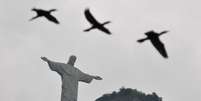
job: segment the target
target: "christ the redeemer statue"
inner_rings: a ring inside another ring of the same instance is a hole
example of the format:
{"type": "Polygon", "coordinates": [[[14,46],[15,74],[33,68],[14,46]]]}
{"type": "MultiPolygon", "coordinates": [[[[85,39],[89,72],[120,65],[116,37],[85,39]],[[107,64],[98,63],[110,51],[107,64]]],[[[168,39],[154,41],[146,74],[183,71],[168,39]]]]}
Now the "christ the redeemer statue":
{"type": "Polygon", "coordinates": [[[77,101],[78,89],[78,82],[81,81],[86,83],[90,83],[93,79],[100,80],[102,80],[102,78],[98,76],[95,76],[87,74],[79,70],[78,68],[74,67],[74,64],[76,60],[76,56],[70,56],[68,63],[63,63],[55,62],[50,60],[45,57],[41,57],[41,59],[48,63],[49,66],[52,71],[55,71],[61,76],[62,80],[62,88],[61,101],[77,101]]]}

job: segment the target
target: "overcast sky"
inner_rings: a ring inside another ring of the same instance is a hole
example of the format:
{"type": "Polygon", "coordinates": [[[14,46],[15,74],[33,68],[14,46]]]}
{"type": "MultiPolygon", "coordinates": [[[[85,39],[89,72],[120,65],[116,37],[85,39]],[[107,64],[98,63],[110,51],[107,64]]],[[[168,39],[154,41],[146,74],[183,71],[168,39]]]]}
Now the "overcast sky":
{"type": "Polygon", "coordinates": [[[0,0],[0,89],[0,101],[60,101],[61,85],[61,79],[57,73],[50,71],[47,64],[40,59],[40,56],[45,56],[52,60],[60,62],[66,62],[71,54],[77,55],[76,67],[85,72],[91,74],[103,76],[103,81],[94,81],[90,84],[80,83],[79,90],[78,101],[93,101],[105,93],[109,93],[122,87],[135,88],[146,93],[156,92],[158,95],[163,97],[163,101],[201,101],[201,50],[200,44],[201,42],[201,11],[200,0],[0,0]],[[142,44],[136,42],[137,39],[145,37],[143,33],[150,30],[154,30],[158,32],[165,30],[171,31],[160,38],[165,45],[170,59],[164,59],[154,48],[149,41],[142,44]],[[89,7],[94,16],[101,22],[110,20],[112,23],[106,25],[114,35],[109,36],[97,30],[93,30],[88,33],[82,31],[91,26],[86,20],[83,13],[86,7],[89,7]],[[47,9],[57,8],[57,12],[52,13],[61,23],[59,26],[43,18],[39,18],[31,22],[27,21],[32,17],[35,16],[35,12],[29,11],[34,7],[47,9]]]}

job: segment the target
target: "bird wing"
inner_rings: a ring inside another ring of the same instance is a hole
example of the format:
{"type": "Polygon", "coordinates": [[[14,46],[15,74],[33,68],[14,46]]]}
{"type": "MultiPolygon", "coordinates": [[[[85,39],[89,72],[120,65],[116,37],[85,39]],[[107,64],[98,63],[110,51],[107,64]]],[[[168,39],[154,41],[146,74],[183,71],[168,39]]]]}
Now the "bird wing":
{"type": "Polygon", "coordinates": [[[48,16],[45,16],[48,20],[53,22],[57,24],[59,24],[59,22],[55,17],[51,15],[46,15],[48,16]]]}
{"type": "Polygon", "coordinates": [[[102,27],[98,27],[98,29],[106,33],[106,34],[111,35],[111,33],[108,29],[103,26],[102,27]]]}
{"type": "Polygon", "coordinates": [[[146,38],[141,39],[137,40],[137,42],[141,43],[149,39],[146,38]]]}
{"type": "Polygon", "coordinates": [[[32,17],[29,21],[31,21],[39,17],[40,16],[34,16],[36,17],[32,17]]]}
{"type": "Polygon", "coordinates": [[[99,23],[93,16],[90,12],[88,8],[86,9],[85,10],[85,16],[88,21],[92,24],[99,24],[99,23]]]}
{"type": "Polygon", "coordinates": [[[52,12],[53,11],[57,11],[57,9],[51,9],[48,11],[52,12]]]}
{"type": "Polygon", "coordinates": [[[154,40],[151,40],[152,43],[157,50],[164,58],[168,58],[168,56],[164,45],[160,40],[159,38],[155,38],[154,40]]]}
{"type": "Polygon", "coordinates": [[[161,33],[165,33],[170,32],[166,30],[166,31],[161,32],[161,33]]]}

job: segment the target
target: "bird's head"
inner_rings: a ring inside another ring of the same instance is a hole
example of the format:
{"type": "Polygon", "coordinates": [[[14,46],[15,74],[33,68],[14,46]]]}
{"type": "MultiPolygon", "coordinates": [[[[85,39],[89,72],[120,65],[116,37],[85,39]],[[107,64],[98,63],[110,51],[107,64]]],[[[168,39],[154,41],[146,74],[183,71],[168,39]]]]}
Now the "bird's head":
{"type": "Polygon", "coordinates": [[[37,11],[37,8],[33,7],[35,8],[30,9],[33,11],[37,11]]]}
{"type": "Polygon", "coordinates": [[[86,7],[85,9],[85,13],[87,12],[91,12],[90,11],[89,7],[86,7]]]}
{"type": "Polygon", "coordinates": [[[152,30],[147,32],[144,34],[148,36],[151,35],[152,33],[156,33],[152,30]]]}
{"type": "Polygon", "coordinates": [[[89,7],[87,7],[86,6],[85,11],[89,11],[89,7]]]}

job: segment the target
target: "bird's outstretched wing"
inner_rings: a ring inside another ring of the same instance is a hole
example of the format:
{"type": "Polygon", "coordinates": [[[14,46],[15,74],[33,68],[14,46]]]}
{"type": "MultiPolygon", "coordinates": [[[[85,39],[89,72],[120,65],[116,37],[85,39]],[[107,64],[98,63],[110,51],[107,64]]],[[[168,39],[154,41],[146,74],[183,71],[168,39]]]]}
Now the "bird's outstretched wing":
{"type": "Polygon", "coordinates": [[[168,58],[168,56],[164,45],[160,40],[158,37],[157,39],[153,40],[151,40],[152,43],[157,50],[164,58],[168,58]]]}
{"type": "Polygon", "coordinates": [[[164,31],[160,33],[157,35],[160,36],[169,32],[170,31],[164,31]]]}
{"type": "Polygon", "coordinates": [[[167,30],[160,33],[166,33],[170,31],[167,30]]]}
{"type": "Polygon", "coordinates": [[[31,21],[39,17],[40,16],[37,16],[33,17],[30,19],[28,20],[31,21]]]}
{"type": "Polygon", "coordinates": [[[103,26],[99,27],[98,28],[98,29],[106,33],[106,34],[111,35],[112,34],[108,29],[103,26]]]}
{"type": "Polygon", "coordinates": [[[93,16],[89,10],[89,8],[85,9],[85,12],[84,13],[87,20],[92,24],[99,24],[99,23],[93,16]]]}
{"type": "Polygon", "coordinates": [[[52,12],[53,11],[57,11],[57,9],[51,9],[48,11],[52,12]]]}
{"type": "Polygon", "coordinates": [[[149,39],[146,38],[141,39],[137,40],[138,43],[141,43],[149,39]]]}
{"type": "Polygon", "coordinates": [[[48,20],[53,22],[57,24],[59,24],[59,22],[55,17],[51,15],[46,15],[48,16],[45,16],[48,20]]]}

